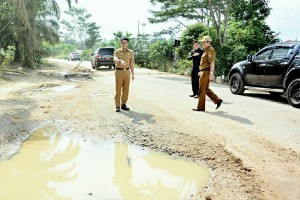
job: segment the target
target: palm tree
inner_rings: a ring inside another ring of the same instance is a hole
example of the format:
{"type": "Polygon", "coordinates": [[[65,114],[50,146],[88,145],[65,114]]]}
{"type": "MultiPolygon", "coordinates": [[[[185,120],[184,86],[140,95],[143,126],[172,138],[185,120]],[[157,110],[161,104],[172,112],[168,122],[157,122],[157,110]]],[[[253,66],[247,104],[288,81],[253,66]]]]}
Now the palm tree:
{"type": "MultiPolygon", "coordinates": [[[[57,22],[60,17],[60,10],[56,0],[6,0],[6,2],[10,2],[14,10],[13,20],[14,28],[11,34],[14,35],[14,41],[16,48],[16,54],[15,58],[20,61],[23,60],[23,65],[27,66],[31,66],[31,62],[35,60],[39,57],[42,52],[42,40],[53,42],[58,41],[58,24],[57,22]]],[[[69,6],[71,7],[72,0],[66,0],[69,6]]],[[[77,3],[79,0],[73,0],[77,3]]]]}
{"type": "Polygon", "coordinates": [[[115,40],[119,42],[121,39],[123,35],[123,32],[122,31],[118,31],[115,33],[113,33],[115,40]]]}

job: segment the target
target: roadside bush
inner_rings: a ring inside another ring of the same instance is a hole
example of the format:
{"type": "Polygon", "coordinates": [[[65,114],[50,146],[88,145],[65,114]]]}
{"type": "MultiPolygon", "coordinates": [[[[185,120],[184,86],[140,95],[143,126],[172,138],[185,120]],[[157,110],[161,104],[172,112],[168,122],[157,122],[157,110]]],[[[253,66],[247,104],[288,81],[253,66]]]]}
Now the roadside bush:
{"type": "Polygon", "coordinates": [[[7,68],[14,59],[15,55],[15,47],[13,46],[8,46],[6,50],[5,51],[2,47],[0,50],[0,67],[3,68],[7,68]]]}
{"type": "Polygon", "coordinates": [[[181,60],[177,60],[176,65],[176,73],[182,75],[190,75],[191,73],[192,61],[190,61],[186,59],[179,59],[181,60]]]}
{"type": "Polygon", "coordinates": [[[86,49],[82,51],[81,55],[81,59],[87,61],[89,61],[91,56],[92,50],[90,49],[86,49]]]}
{"type": "Polygon", "coordinates": [[[199,36],[205,32],[208,28],[202,23],[197,23],[187,27],[182,33],[180,39],[181,43],[178,49],[178,52],[180,57],[184,57],[192,50],[193,46],[193,41],[198,40],[199,40],[199,36]]]}
{"type": "Polygon", "coordinates": [[[43,45],[48,55],[57,58],[62,59],[66,59],[68,57],[69,53],[75,50],[76,50],[76,45],[72,44],[65,44],[61,43],[53,45],[45,42],[44,41],[43,45]]]}
{"type": "Polygon", "coordinates": [[[237,45],[239,46],[235,46],[235,47],[231,52],[229,56],[232,63],[233,64],[246,59],[248,52],[247,54],[247,50],[246,47],[242,45],[237,45]]]}

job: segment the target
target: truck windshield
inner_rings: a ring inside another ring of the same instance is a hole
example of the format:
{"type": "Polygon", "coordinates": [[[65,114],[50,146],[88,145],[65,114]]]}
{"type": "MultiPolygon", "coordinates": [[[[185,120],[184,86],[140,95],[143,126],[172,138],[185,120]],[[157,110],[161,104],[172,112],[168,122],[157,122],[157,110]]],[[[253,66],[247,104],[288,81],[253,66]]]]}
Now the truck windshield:
{"type": "Polygon", "coordinates": [[[114,51],[114,49],[112,48],[106,48],[104,49],[99,49],[99,50],[98,54],[103,55],[113,55],[114,51]]]}

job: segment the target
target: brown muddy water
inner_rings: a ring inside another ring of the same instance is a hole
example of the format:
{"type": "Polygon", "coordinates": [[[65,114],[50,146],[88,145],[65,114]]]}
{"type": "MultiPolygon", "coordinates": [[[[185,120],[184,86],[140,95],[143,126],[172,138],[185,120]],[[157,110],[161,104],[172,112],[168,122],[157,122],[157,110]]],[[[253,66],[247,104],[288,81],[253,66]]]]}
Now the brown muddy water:
{"type": "Polygon", "coordinates": [[[208,169],[204,167],[183,159],[175,159],[170,156],[124,143],[108,141],[90,142],[86,142],[82,139],[61,135],[53,126],[46,126],[34,132],[31,137],[22,144],[19,153],[9,160],[0,162],[0,199],[9,200],[39,200],[48,199],[61,200],[110,199],[153,199],[157,200],[162,199],[189,199],[196,194],[200,192],[202,188],[208,185],[210,175],[208,169]]]}

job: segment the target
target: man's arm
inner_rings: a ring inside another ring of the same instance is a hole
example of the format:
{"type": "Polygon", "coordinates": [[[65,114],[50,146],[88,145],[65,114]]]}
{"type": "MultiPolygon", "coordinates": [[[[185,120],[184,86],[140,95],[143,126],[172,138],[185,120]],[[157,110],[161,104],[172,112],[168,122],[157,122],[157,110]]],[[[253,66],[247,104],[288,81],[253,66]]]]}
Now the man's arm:
{"type": "Polygon", "coordinates": [[[115,63],[119,63],[119,59],[117,55],[117,52],[115,50],[113,56],[114,54],[114,61],[115,63]]]}
{"type": "Polygon", "coordinates": [[[114,56],[114,62],[119,63],[120,62],[120,58],[119,60],[117,56],[114,56]]]}
{"type": "Polygon", "coordinates": [[[210,74],[209,78],[211,82],[214,78],[215,61],[215,55],[216,57],[215,52],[214,50],[210,51],[208,53],[208,60],[210,64],[210,74]]]}
{"type": "Polygon", "coordinates": [[[133,81],[135,77],[134,74],[134,63],[135,63],[134,59],[134,55],[133,52],[131,57],[130,64],[130,69],[131,71],[132,79],[133,81]]]}
{"type": "Polygon", "coordinates": [[[193,59],[193,51],[191,51],[191,52],[188,58],[186,59],[191,60],[193,59]]]}
{"type": "Polygon", "coordinates": [[[120,58],[119,60],[116,50],[114,53],[114,61],[115,63],[119,63],[123,65],[126,63],[122,60],[120,58]]]}
{"type": "Polygon", "coordinates": [[[214,78],[214,72],[215,66],[215,62],[211,62],[210,65],[210,80],[213,80],[214,78]]]}

